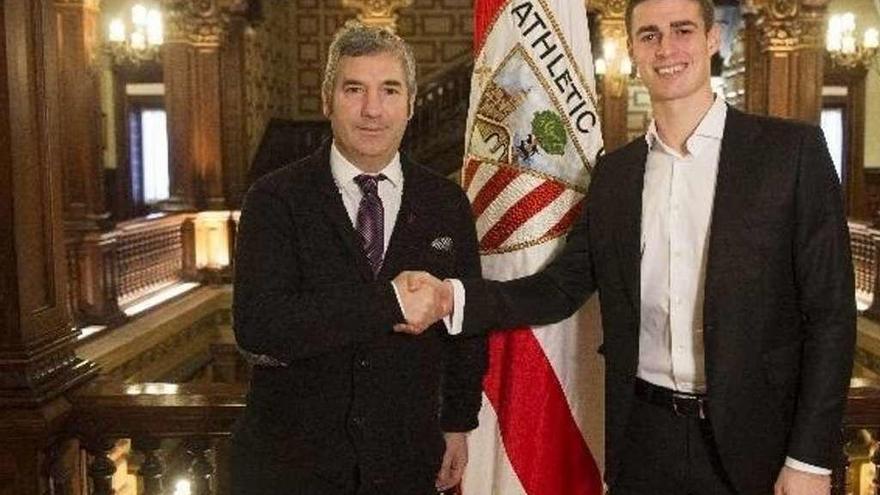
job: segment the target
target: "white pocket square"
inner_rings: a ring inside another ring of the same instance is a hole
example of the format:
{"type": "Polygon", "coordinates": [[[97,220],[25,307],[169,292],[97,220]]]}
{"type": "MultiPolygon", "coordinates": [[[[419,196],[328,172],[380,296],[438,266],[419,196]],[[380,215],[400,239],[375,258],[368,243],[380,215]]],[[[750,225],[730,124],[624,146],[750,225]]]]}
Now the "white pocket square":
{"type": "Polygon", "coordinates": [[[453,246],[453,241],[451,237],[447,236],[443,236],[434,239],[431,243],[431,248],[435,250],[447,252],[451,251],[453,246]]]}

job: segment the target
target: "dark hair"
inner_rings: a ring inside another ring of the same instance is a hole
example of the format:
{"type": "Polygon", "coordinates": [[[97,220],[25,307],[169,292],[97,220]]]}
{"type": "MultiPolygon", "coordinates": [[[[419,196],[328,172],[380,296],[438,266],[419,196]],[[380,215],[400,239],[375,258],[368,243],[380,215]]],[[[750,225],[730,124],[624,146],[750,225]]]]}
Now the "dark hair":
{"type": "MultiPolygon", "coordinates": [[[[705,26],[705,31],[707,32],[711,29],[715,22],[714,11],[714,4],[712,0],[690,0],[699,4],[705,26]]],[[[648,0],[629,0],[626,5],[625,16],[626,29],[629,40],[632,38],[632,18],[634,7],[648,0]]]]}

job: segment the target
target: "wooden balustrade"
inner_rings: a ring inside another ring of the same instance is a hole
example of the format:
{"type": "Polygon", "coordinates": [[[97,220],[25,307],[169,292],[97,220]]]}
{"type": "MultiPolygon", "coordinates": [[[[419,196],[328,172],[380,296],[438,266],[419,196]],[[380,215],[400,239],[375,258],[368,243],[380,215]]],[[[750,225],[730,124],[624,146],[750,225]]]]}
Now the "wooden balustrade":
{"type": "Polygon", "coordinates": [[[855,271],[856,290],[864,294],[873,294],[874,288],[874,276],[876,272],[877,262],[876,258],[877,254],[877,247],[874,238],[880,235],[880,232],[872,229],[867,225],[863,223],[850,221],[848,225],[850,234],[853,263],[855,271]]]}
{"type": "Polygon", "coordinates": [[[409,123],[402,147],[407,152],[417,161],[430,167],[439,173],[447,175],[461,167],[464,150],[464,138],[473,67],[473,57],[468,54],[450,63],[447,69],[419,83],[419,90],[415,105],[414,113],[409,123]]]}
{"type": "Polygon", "coordinates": [[[158,288],[180,281],[182,277],[183,257],[182,225],[190,216],[185,214],[159,216],[155,219],[147,218],[117,224],[118,235],[116,251],[117,295],[120,306],[124,305],[158,288]]]}
{"type": "MultiPolygon", "coordinates": [[[[242,383],[175,384],[149,383],[130,385],[98,382],[86,386],[71,397],[74,410],[71,431],[79,438],[91,457],[87,471],[93,495],[113,494],[111,483],[116,467],[109,456],[118,438],[133,438],[132,449],[143,457],[136,475],[141,479],[144,495],[170,493],[172,476],[187,475],[193,495],[221,494],[228,493],[228,459],[225,441],[236,418],[243,412],[247,385],[242,383]],[[166,470],[162,445],[169,439],[180,439],[187,456],[185,473],[171,473],[166,470]]],[[[880,450],[876,439],[880,439],[880,383],[855,378],[851,384],[843,426],[845,444],[838,465],[833,474],[833,495],[880,495],[880,450]]]]}
{"type": "Polygon", "coordinates": [[[845,413],[843,431],[843,450],[839,456],[840,461],[832,476],[832,495],[859,495],[863,494],[880,495],[880,450],[878,442],[880,438],[880,382],[857,378],[852,380],[845,413]]]}
{"type": "Polygon", "coordinates": [[[866,308],[862,315],[880,322],[880,299],[873,296],[880,291],[878,276],[880,264],[880,230],[861,222],[851,221],[848,224],[849,229],[857,299],[860,308],[866,308]]]}
{"type": "Polygon", "coordinates": [[[216,465],[228,462],[224,446],[234,422],[244,409],[247,384],[235,383],[179,384],[155,383],[126,384],[98,381],[84,387],[71,396],[73,411],[70,429],[82,442],[90,456],[87,472],[92,494],[107,495],[114,493],[111,483],[116,468],[109,456],[117,438],[132,438],[132,450],[144,456],[136,475],[141,479],[144,495],[170,494],[172,476],[184,475],[189,479],[192,495],[227,494],[229,486],[221,486],[217,479],[220,474],[228,472],[228,465],[216,465]],[[171,473],[167,471],[163,453],[163,443],[179,438],[188,457],[186,473],[171,473]]]}

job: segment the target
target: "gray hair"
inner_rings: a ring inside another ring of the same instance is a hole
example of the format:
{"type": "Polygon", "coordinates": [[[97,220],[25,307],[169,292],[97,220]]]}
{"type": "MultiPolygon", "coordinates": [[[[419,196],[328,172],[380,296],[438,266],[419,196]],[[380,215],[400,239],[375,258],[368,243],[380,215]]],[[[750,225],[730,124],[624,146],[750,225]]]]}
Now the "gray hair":
{"type": "Polygon", "coordinates": [[[322,85],[322,96],[326,104],[332,102],[332,96],[338,70],[339,60],[343,57],[354,57],[388,53],[398,57],[404,69],[411,112],[417,91],[415,58],[409,45],[400,37],[387,28],[367,26],[356,20],[349,20],[336,33],[330,47],[322,85]]]}

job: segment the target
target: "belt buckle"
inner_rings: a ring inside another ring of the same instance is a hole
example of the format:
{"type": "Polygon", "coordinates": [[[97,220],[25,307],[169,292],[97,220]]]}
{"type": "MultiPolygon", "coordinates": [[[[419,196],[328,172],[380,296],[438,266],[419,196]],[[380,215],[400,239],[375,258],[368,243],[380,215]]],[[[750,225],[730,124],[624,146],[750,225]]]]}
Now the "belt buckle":
{"type": "Polygon", "coordinates": [[[683,417],[687,417],[688,415],[679,410],[679,400],[691,400],[696,402],[698,410],[697,412],[699,419],[704,419],[706,418],[704,406],[704,398],[677,392],[672,392],[672,404],[674,413],[678,416],[683,417]]]}

